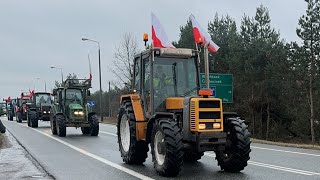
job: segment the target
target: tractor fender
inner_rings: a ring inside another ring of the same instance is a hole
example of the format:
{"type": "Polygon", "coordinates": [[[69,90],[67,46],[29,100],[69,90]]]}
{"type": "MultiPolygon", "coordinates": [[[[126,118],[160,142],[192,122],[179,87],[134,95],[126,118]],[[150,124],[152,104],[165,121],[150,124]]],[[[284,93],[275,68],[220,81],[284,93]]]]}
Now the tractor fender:
{"type": "Polygon", "coordinates": [[[173,113],[162,112],[158,112],[152,116],[149,120],[147,124],[146,138],[146,142],[149,143],[151,142],[151,137],[153,128],[156,123],[157,123],[158,119],[163,118],[169,118],[175,120],[176,120],[176,115],[173,113]]]}

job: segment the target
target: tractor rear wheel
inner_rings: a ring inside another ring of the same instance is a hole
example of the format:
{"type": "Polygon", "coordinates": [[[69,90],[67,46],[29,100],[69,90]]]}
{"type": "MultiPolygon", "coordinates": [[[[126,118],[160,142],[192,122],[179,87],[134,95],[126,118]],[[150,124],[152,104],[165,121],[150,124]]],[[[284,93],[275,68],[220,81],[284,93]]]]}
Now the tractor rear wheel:
{"type": "Polygon", "coordinates": [[[66,135],[66,130],[65,121],[65,117],[63,115],[59,114],[57,115],[56,116],[56,127],[58,136],[63,137],[67,136],[66,135]]]}
{"type": "Polygon", "coordinates": [[[117,130],[119,149],[122,158],[125,163],[130,164],[139,164],[137,165],[144,163],[147,157],[147,152],[149,151],[148,144],[144,141],[137,141],[136,138],[136,127],[134,114],[133,109],[131,102],[131,101],[127,100],[129,101],[124,101],[122,102],[118,117],[117,130]]]}
{"type": "Polygon", "coordinates": [[[239,172],[245,168],[250,157],[249,155],[251,151],[250,146],[251,143],[250,138],[250,134],[244,121],[239,118],[228,118],[226,122],[227,138],[227,143],[225,149],[221,151],[217,151],[216,154],[216,159],[218,160],[218,164],[221,168],[223,170],[227,172],[239,172]]]}
{"type": "Polygon", "coordinates": [[[163,118],[158,120],[153,129],[152,133],[151,146],[152,159],[155,168],[158,173],[163,176],[177,176],[181,169],[183,163],[183,159],[184,153],[182,140],[181,129],[178,127],[177,123],[170,119],[166,118],[163,118]]]}
{"type": "Polygon", "coordinates": [[[58,134],[57,133],[56,121],[56,117],[52,115],[50,118],[50,125],[53,136],[54,135],[58,134]]]}

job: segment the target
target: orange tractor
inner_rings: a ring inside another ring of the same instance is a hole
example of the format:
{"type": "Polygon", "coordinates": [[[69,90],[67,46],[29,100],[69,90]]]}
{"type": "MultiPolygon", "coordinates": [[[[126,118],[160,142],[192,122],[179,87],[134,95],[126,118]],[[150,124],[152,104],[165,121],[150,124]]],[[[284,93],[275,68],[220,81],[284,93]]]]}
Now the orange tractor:
{"type": "Polygon", "coordinates": [[[223,108],[222,100],[218,98],[212,97],[212,90],[208,89],[200,89],[199,76],[199,51],[190,49],[156,48],[151,48],[135,56],[134,61],[134,70],[132,94],[122,95],[120,101],[121,105],[118,116],[117,131],[119,148],[123,161],[128,164],[141,164],[145,162],[149,149],[148,145],[151,145],[152,160],[156,170],[160,175],[167,176],[177,176],[184,161],[197,161],[203,156],[205,151],[214,151],[219,165],[222,170],[229,172],[239,172],[245,168],[249,159],[250,147],[250,134],[243,119],[235,114],[224,113],[223,108]]]}

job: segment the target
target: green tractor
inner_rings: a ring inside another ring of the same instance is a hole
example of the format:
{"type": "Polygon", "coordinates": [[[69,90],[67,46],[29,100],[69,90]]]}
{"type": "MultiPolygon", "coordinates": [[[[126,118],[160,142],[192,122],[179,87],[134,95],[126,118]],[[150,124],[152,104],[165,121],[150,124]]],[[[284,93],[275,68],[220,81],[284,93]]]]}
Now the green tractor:
{"type": "Polygon", "coordinates": [[[0,118],[2,115],[6,115],[7,113],[6,106],[6,102],[0,102],[0,118]]]}
{"type": "MultiPolygon", "coordinates": [[[[38,127],[38,122],[39,120],[46,121],[50,121],[50,117],[51,111],[50,113],[51,107],[51,94],[46,92],[36,92],[31,95],[31,99],[26,103],[27,105],[27,123],[29,127],[33,127],[34,128],[38,127]]],[[[23,119],[23,113],[21,113],[21,119],[23,119]]],[[[19,109],[22,109],[23,111],[23,106],[19,109]]]]}
{"type": "Polygon", "coordinates": [[[51,115],[50,122],[51,126],[52,134],[56,134],[62,137],[66,137],[66,127],[74,127],[78,128],[80,127],[83,134],[89,134],[92,136],[97,136],[99,133],[99,122],[96,113],[91,111],[87,104],[87,96],[90,96],[91,80],[89,79],[68,79],[62,83],[61,87],[53,89],[54,101],[51,107],[51,115]]]}

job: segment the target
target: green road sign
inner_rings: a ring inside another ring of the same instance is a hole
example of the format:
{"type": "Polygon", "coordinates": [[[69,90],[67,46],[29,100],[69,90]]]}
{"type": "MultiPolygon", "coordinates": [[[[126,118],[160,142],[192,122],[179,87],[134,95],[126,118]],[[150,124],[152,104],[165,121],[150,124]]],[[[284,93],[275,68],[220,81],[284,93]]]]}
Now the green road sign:
{"type": "MultiPolygon", "coordinates": [[[[232,103],[233,101],[233,75],[231,74],[220,74],[210,73],[209,76],[209,85],[212,90],[213,88],[213,96],[222,99],[223,103],[232,103]]],[[[203,89],[205,86],[205,75],[204,73],[200,73],[200,84],[203,89]]]]}

